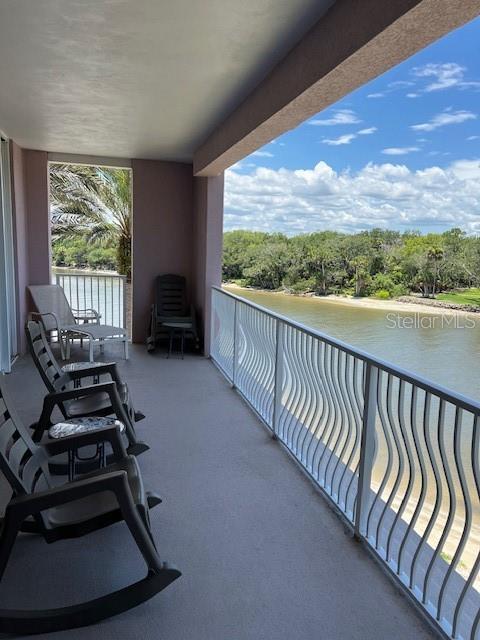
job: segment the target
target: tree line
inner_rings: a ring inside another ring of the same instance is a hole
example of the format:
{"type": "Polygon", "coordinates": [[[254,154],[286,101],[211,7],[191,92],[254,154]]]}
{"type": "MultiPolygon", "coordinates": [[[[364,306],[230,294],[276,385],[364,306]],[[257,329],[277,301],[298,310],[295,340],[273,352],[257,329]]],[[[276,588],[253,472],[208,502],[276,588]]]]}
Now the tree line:
{"type": "Polygon", "coordinates": [[[118,271],[118,250],[116,242],[113,240],[106,241],[101,245],[91,243],[88,235],[82,235],[80,234],[76,237],[57,238],[52,245],[52,265],[60,267],[95,270],[118,271]]]}
{"type": "Polygon", "coordinates": [[[310,292],[318,295],[343,294],[358,296],[395,297],[413,292],[432,298],[439,292],[480,285],[480,237],[469,236],[460,229],[455,228],[443,233],[422,234],[414,231],[400,232],[378,229],[351,234],[329,231],[318,232],[290,237],[281,234],[237,230],[224,233],[223,262],[223,279],[243,285],[272,290],[283,289],[297,293],[310,292]]]}

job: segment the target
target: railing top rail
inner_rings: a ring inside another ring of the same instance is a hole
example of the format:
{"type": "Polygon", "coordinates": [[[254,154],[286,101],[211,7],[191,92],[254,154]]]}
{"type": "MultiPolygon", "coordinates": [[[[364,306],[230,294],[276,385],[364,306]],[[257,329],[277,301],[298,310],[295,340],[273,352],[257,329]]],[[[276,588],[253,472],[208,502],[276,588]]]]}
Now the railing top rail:
{"type": "Polygon", "coordinates": [[[53,275],[57,277],[90,278],[109,278],[113,279],[126,280],[127,276],[119,274],[99,273],[92,273],[88,272],[84,273],[71,273],[59,272],[54,270],[53,275]]]}
{"type": "Polygon", "coordinates": [[[371,354],[330,336],[318,330],[309,327],[257,304],[247,299],[232,293],[218,286],[213,286],[212,289],[217,291],[280,321],[286,325],[290,326],[316,338],[344,352],[378,368],[420,388],[440,398],[472,413],[480,415],[480,402],[456,392],[424,378],[421,376],[383,360],[371,354]]]}

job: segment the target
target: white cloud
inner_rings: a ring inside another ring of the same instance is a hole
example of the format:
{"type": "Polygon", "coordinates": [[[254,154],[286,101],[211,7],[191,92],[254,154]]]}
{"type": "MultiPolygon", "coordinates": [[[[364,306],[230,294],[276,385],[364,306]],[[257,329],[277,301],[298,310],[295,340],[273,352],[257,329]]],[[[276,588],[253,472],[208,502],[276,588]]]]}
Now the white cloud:
{"type": "Polygon", "coordinates": [[[395,91],[405,88],[411,87],[415,85],[415,83],[411,81],[398,80],[400,81],[395,81],[391,82],[387,85],[386,89],[380,92],[371,93],[367,95],[367,98],[373,99],[378,98],[384,98],[389,94],[395,91]]]}
{"type": "Polygon", "coordinates": [[[371,127],[369,128],[363,129],[358,131],[357,134],[358,135],[369,135],[373,134],[378,131],[377,127],[371,127]]]}
{"type": "Polygon", "coordinates": [[[412,124],[411,129],[417,131],[433,131],[441,127],[454,124],[460,124],[466,121],[477,119],[477,115],[469,111],[465,110],[452,111],[448,110],[434,116],[429,122],[413,125],[412,124]]]}
{"type": "Polygon", "coordinates": [[[388,84],[389,88],[394,90],[395,89],[405,88],[409,87],[414,86],[415,83],[411,81],[399,80],[400,81],[395,81],[388,84]]]}
{"type": "Polygon", "coordinates": [[[270,158],[274,157],[274,154],[270,152],[261,150],[259,150],[252,153],[251,156],[261,157],[270,158]]]}
{"type": "Polygon", "coordinates": [[[420,151],[420,147],[394,147],[390,148],[386,148],[382,150],[382,154],[393,156],[398,156],[407,155],[411,153],[420,151]]]}
{"type": "Polygon", "coordinates": [[[346,134],[342,135],[335,139],[325,139],[321,142],[330,146],[334,146],[347,145],[349,144],[357,137],[356,134],[346,134]]]}
{"type": "Polygon", "coordinates": [[[418,78],[427,78],[432,80],[424,89],[425,93],[449,89],[456,87],[463,89],[470,88],[480,88],[480,82],[474,81],[467,81],[464,79],[467,68],[456,63],[450,63],[438,64],[430,63],[420,67],[413,68],[413,75],[418,78]]]}
{"type": "Polygon", "coordinates": [[[368,128],[362,129],[355,133],[345,134],[333,139],[323,139],[321,143],[331,146],[338,146],[351,144],[351,142],[359,136],[371,135],[375,133],[378,129],[375,127],[368,128]]]}
{"type": "Polygon", "coordinates": [[[411,93],[407,93],[406,96],[407,98],[414,99],[420,97],[418,93],[412,92],[411,93]]]}
{"type": "Polygon", "coordinates": [[[421,228],[441,230],[457,226],[470,233],[480,233],[480,160],[460,160],[445,168],[434,166],[414,172],[402,164],[369,164],[357,172],[348,171],[337,173],[324,162],[320,162],[312,169],[297,170],[258,168],[250,173],[241,173],[231,169],[226,172],[225,211],[225,229],[239,228],[278,231],[292,234],[324,229],[335,229],[352,232],[377,226],[401,229],[421,228]]]}
{"type": "Polygon", "coordinates": [[[474,135],[467,137],[467,141],[474,141],[480,139],[480,135],[474,135]]]}
{"type": "Polygon", "coordinates": [[[419,78],[430,78],[434,80],[425,87],[425,91],[429,92],[447,89],[455,86],[462,82],[466,68],[455,63],[437,64],[430,63],[420,67],[413,68],[413,75],[419,78]]]}
{"type": "Polygon", "coordinates": [[[332,117],[325,119],[315,119],[308,122],[307,124],[315,126],[326,126],[347,125],[360,123],[361,121],[358,117],[353,110],[347,109],[340,109],[335,111],[332,117]]]}

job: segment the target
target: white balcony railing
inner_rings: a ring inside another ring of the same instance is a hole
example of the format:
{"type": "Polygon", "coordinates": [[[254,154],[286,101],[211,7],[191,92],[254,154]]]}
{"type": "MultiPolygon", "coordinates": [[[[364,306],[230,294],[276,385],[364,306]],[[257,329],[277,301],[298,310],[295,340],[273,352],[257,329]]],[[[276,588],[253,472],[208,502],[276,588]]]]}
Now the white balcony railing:
{"type": "Polygon", "coordinates": [[[480,404],[314,330],[295,322],[218,288],[212,290],[211,357],[220,369],[341,514],[358,539],[362,540],[444,637],[478,639],[480,635],[480,434],[480,404]]]}
{"type": "Polygon", "coordinates": [[[111,274],[75,273],[67,273],[63,271],[53,271],[53,282],[62,286],[71,307],[76,310],[87,309],[94,309],[101,314],[100,323],[123,328],[127,328],[127,297],[126,276],[111,274]]]}

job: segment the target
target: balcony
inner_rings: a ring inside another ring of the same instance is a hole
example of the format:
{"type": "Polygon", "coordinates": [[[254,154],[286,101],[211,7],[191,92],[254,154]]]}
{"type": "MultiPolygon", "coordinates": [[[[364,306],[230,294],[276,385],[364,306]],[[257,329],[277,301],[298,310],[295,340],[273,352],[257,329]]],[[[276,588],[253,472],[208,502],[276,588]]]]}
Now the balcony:
{"type": "MultiPolygon", "coordinates": [[[[73,306],[98,306],[104,321],[128,327],[132,340],[132,359],[126,362],[113,350],[104,357],[117,360],[139,408],[148,415],[138,432],[152,447],[140,460],[146,484],[165,498],[153,515],[153,530],[163,557],[178,565],[184,577],[145,605],[93,627],[58,634],[58,638],[151,638],[206,640],[430,638],[432,633],[401,594],[406,594],[443,637],[478,639],[479,512],[479,405],[288,321],[221,293],[224,170],[480,13],[480,0],[409,0],[356,2],[352,0],[250,0],[237,5],[211,0],[195,3],[72,0],[44,2],[0,3],[0,57],[7,62],[0,71],[0,373],[11,371],[7,383],[26,424],[37,420],[45,390],[28,356],[23,327],[33,307],[27,287],[51,283],[49,162],[59,162],[127,168],[132,170],[132,296],[121,281],[59,278],[73,306]],[[217,365],[200,356],[175,359],[147,355],[144,345],[155,279],[162,272],[185,276],[188,296],[197,311],[203,350],[217,365]],[[428,430],[413,429],[421,415],[428,430]]],[[[127,532],[119,525],[76,541],[47,547],[34,536],[22,536],[0,588],[1,605],[43,608],[86,600],[131,582],[144,571],[127,532]]],[[[0,477],[0,514],[11,495],[0,477]]],[[[75,348],[73,359],[85,359],[85,354],[75,348]]]]}
{"type": "MultiPolygon", "coordinates": [[[[259,638],[399,639],[413,638],[417,640],[435,637],[382,571],[351,537],[345,534],[344,527],[312,485],[210,361],[198,356],[167,360],[161,352],[149,356],[143,346],[132,345],[131,361],[118,360],[121,373],[129,383],[137,405],[148,415],[139,425],[140,436],[151,444],[151,450],[139,458],[147,486],[159,492],[165,502],[152,512],[154,533],[162,556],[182,569],[183,577],[149,603],[96,626],[57,634],[59,639],[136,637],[189,638],[211,640],[259,638]]],[[[33,536],[21,536],[0,589],[1,606],[56,606],[92,597],[137,579],[144,569],[125,527],[120,524],[82,539],[48,546],[33,536]]],[[[23,419],[29,424],[36,419],[44,392],[43,384],[28,356],[21,357],[6,381],[23,419]]],[[[10,496],[2,478],[0,493],[3,502],[10,496]]],[[[72,353],[77,358],[84,356],[79,348],[72,353]]],[[[113,349],[108,358],[121,356],[113,349]]]]}

